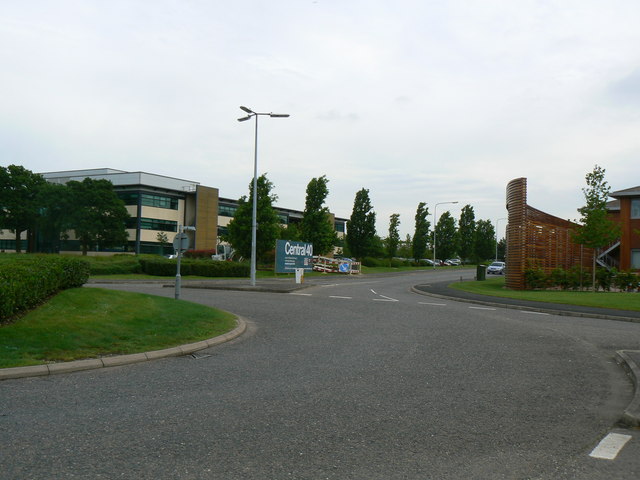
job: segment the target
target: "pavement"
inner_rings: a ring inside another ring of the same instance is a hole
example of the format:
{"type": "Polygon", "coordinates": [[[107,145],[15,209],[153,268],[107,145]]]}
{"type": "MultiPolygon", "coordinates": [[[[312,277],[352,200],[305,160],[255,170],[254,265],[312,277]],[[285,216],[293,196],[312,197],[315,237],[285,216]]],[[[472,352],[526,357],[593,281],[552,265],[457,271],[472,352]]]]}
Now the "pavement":
{"type": "MultiPolygon", "coordinates": [[[[557,315],[597,318],[617,321],[640,322],[640,312],[518,300],[499,297],[492,297],[470,293],[449,287],[451,281],[416,285],[411,289],[419,294],[454,300],[504,308],[523,309],[557,315]]],[[[247,325],[241,317],[236,328],[226,334],[208,340],[157,351],[41,365],[0,369],[0,380],[47,375],[136,363],[172,356],[188,355],[233,339],[243,334],[247,325]]],[[[258,279],[255,286],[248,284],[247,279],[201,280],[182,280],[182,288],[231,290],[276,293],[291,293],[320,283],[312,277],[300,284],[294,283],[291,278],[283,279],[258,279]]],[[[621,422],[627,425],[636,427],[640,426],[640,351],[632,350],[616,351],[616,362],[629,374],[634,386],[634,396],[622,415],[621,422]]],[[[174,288],[173,282],[150,280],[152,281],[134,283],[161,283],[168,288],[174,288]]],[[[121,281],[89,281],[94,284],[125,283],[121,281]]]]}

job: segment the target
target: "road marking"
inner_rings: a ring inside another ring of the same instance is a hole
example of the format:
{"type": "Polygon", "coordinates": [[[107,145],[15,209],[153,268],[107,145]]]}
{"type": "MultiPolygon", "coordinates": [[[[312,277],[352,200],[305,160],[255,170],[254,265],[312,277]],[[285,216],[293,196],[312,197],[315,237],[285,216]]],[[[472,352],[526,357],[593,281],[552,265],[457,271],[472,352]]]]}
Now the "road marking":
{"type": "Polygon", "coordinates": [[[375,295],[377,295],[377,293],[372,289],[369,290],[375,295]]]}
{"type": "Polygon", "coordinates": [[[424,305],[441,306],[446,306],[446,304],[444,303],[436,303],[422,302],[418,302],[419,304],[424,305]]]}
{"type": "Polygon", "coordinates": [[[614,433],[610,433],[598,444],[590,454],[591,457],[601,459],[614,460],[625,445],[632,437],[629,435],[614,433]]]}
{"type": "Polygon", "coordinates": [[[550,314],[542,312],[528,311],[521,311],[521,313],[535,315],[542,315],[547,316],[550,314]]]}
{"type": "Polygon", "coordinates": [[[485,307],[475,307],[471,306],[473,307],[468,307],[469,309],[486,310],[494,311],[496,310],[495,308],[485,307]]]}
{"type": "Polygon", "coordinates": [[[352,299],[352,297],[346,296],[329,296],[329,298],[344,299],[352,299]]]}
{"type": "Polygon", "coordinates": [[[292,292],[289,294],[293,295],[302,296],[312,296],[312,294],[306,293],[298,293],[292,292]]]}

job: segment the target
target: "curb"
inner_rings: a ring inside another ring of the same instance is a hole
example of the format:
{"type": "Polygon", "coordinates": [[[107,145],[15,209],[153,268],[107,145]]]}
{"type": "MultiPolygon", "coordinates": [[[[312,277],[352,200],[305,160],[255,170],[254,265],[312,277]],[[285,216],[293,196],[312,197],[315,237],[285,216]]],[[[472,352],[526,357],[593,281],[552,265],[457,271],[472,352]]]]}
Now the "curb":
{"type": "Polygon", "coordinates": [[[630,376],[634,386],[634,395],[629,405],[624,411],[621,420],[622,423],[629,426],[636,427],[640,426],[640,392],[638,383],[640,379],[640,368],[631,357],[628,353],[633,353],[640,354],[640,351],[635,351],[621,350],[616,352],[616,363],[624,368],[628,375],[630,376]]]}
{"type": "Polygon", "coordinates": [[[236,317],[237,324],[236,328],[225,334],[202,341],[170,348],[148,352],[74,361],[23,367],[15,367],[0,369],[0,381],[4,380],[49,375],[101,368],[133,364],[167,357],[187,355],[197,351],[221,344],[239,337],[246,331],[247,325],[243,317],[236,317]]]}

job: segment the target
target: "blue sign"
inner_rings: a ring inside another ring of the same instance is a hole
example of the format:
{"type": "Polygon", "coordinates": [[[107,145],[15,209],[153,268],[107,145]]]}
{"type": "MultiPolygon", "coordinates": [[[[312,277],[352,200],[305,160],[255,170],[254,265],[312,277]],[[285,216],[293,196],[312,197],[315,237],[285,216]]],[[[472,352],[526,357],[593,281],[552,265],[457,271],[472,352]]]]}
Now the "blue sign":
{"type": "Polygon", "coordinates": [[[277,240],[276,245],[276,255],[275,264],[277,273],[293,273],[298,267],[310,272],[313,268],[313,245],[309,243],[286,240],[277,240]]]}
{"type": "Polygon", "coordinates": [[[340,263],[339,266],[339,272],[342,273],[349,273],[351,269],[350,267],[350,263],[340,263]]]}

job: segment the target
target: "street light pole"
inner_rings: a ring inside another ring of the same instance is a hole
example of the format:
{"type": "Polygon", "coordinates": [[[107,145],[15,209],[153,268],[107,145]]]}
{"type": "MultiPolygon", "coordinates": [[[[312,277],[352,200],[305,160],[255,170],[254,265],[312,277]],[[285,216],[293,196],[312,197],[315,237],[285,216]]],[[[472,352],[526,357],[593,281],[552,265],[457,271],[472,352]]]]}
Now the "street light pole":
{"type": "Polygon", "coordinates": [[[436,213],[437,207],[438,205],[447,204],[456,204],[459,202],[457,201],[447,201],[449,202],[444,202],[436,203],[434,207],[433,222],[434,222],[433,239],[433,268],[435,271],[436,265],[436,213]]]}
{"type": "Polygon", "coordinates": [[[256,257],[257,235],[257,198],[258,194],[257,189],[257,171],[258,149],[258,117],[262,115],[278,118],[285,118],[291,116],[288,114],[263,113],[255,112],[244,106],[240,106],[240,109],[249,114],[245,117],[239,118],[238,121],[241,122],[248,120],[255,116],[254,161],[253,188],[252,217],[251,250],[250,273],[250,278],[251,286],[256,286],[256,257]]]}
{"type": "Polygon", "coordinates": [[[496,220],[496,245],[495,260],[493,261],[497,261],[498,257],[498,227],[499,221],[503,220],[507,220],[507,218],[500,218],[496,220]]]}

